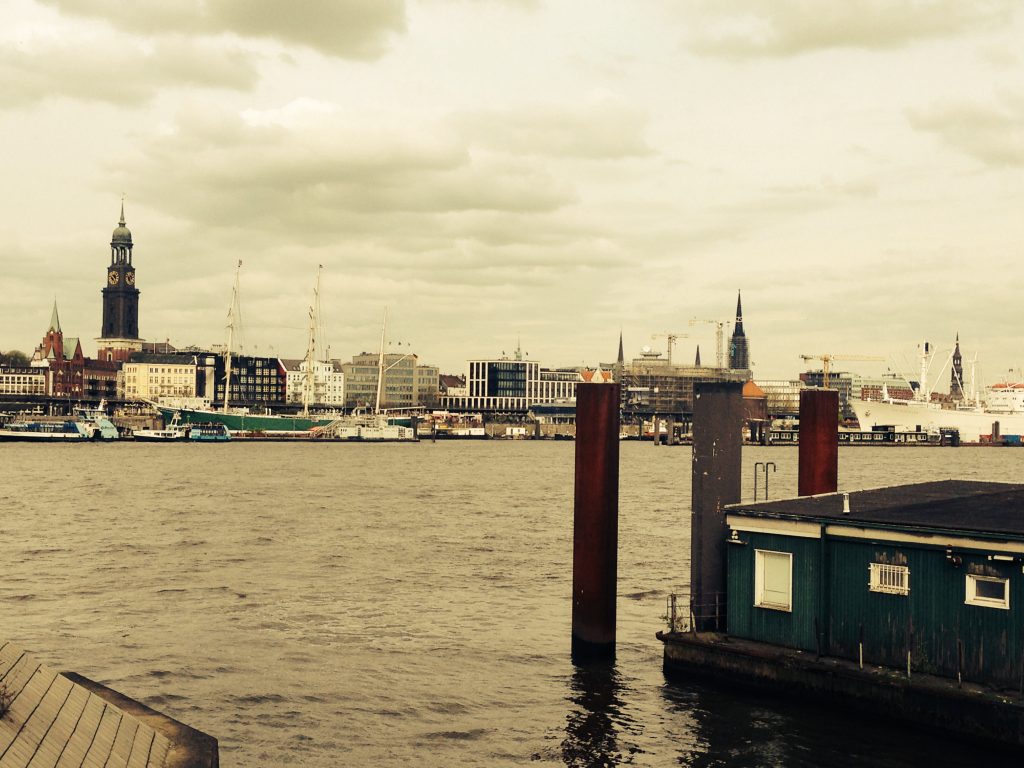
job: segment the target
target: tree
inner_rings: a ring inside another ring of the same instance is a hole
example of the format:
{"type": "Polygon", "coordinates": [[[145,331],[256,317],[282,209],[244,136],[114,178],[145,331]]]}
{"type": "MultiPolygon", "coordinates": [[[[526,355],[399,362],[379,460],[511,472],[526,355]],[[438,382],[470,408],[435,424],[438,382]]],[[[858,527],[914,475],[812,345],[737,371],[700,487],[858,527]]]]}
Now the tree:
{"type": "Polygon", "coordinates": [[[24,353],[17,350],[11,350],[7,352],[0,352],[0,365],[11,367],[28,367],[31,358],[24,353]]]}

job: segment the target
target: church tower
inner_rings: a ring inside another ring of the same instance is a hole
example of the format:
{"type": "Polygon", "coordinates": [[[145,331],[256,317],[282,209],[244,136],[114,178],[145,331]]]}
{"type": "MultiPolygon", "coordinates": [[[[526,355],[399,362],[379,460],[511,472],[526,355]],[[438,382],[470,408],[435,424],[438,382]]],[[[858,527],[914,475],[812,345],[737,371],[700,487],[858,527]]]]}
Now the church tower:
{"type": "Polygon", "coordinates": [[[729,344],[729,368],[736,370],[749,370],[750,366],[749,355],[749,344],[744,332],[742,314],[741,297],[738,291],[735,327],[729,344]]]}
{"type": "Polygon", "coordinates": [[[956,345],[953,353],[952,360],[950,394],[953,401],[960,401],[964,400],[963,378],[962,357],[959,345],[959,337],[957,333],[956,340],[956,345]]]}
{"type": "Polygon", "coordinates": [[[126,226],[122,199],[121,214],[118,226],[113,233],[111,244],[111,261],[106,273],[106,284],[102,290],[103,304],[103,314],[101,336],[98,340],[98,359],[102,361],[126,362],[133,351],[142,351],[142,341],[138,333],[138,307],[140,291],[136,287],[136,275],[132,260],[133,243],[130,230],[126,226]]]}

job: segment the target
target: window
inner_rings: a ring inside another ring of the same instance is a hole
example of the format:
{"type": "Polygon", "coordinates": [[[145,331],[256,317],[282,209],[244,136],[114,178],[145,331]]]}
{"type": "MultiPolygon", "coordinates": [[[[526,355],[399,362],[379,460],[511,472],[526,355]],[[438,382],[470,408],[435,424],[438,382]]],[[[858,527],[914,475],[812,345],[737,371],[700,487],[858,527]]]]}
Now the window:
{"type": "Polygon", "coordinates": [[[755,607],[786,611],[792,611],[792,553],[755,550],[755,607]]]}
{"type": "Polygon", "coordinates": [[[909,594],[909,567],[900,565],[891,565],[879,563],[869,563],[869,587],[870,591],[890,594],[905,595],[909,594]]]}
{"type": "Polygon", "coordinates": [[[966,604],[996,608],[1009,609],[1009,579],[981,576],[970,574],[966,574],[966,604]]]}

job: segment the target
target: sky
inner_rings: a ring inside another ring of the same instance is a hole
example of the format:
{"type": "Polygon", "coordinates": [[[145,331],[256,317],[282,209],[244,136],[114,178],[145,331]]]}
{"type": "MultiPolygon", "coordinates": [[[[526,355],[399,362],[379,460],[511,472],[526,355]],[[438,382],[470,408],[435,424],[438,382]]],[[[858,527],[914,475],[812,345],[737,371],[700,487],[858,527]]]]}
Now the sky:
{"type": "Polygon", "coordinates": [[[603,4],[589,0],[131,0],[5,0],[0,11],[0,295],[0,349],[33,350],[47,328],[55,299],[64,331],[95,353],[109,245],[122,202],[134,242],[142,337],[181,345],[223,344],[236,263],[242,261],[240,287],[245,353],[302,357],[318,264],[326,341],[334,358],[377,349],[385,306],[389,339],[449,373],[517,348],[549,367],[613,362],[622,331],[627,358],[678,333],[675,359],[714,361],[714,323],[732,320],[739,289],[756,379],[791,377],[806,367],[800,354],[879,355],[887,361],[846,363],[842,367],[867,373],[915,368],[915,345],[927,339],[945,356],[958,332],[967,361],[976,356],[981,381],[998,381],[1024,365],[1020,331],[1024,300],[1024,8],[1013,0],[646,0],[603,4]]]}

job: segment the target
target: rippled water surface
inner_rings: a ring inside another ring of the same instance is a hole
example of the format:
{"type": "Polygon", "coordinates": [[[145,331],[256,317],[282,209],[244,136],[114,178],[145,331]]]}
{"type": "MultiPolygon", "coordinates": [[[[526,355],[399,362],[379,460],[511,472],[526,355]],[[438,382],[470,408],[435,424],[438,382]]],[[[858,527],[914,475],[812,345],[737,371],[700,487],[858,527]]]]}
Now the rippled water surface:
{"type": "MultiPolygon", "coordinates": [[[[666,596],[689,579],[690,449],[625,443],[621,451],[618,660],[611,668],[575,668],[568,657],[571,595],[573,443],[496,442],[401,445],[0,445],[0,636],[33,650],[53,666],[82,673],[219,738],[222,765],[465,765],[893,766],[963,766],[980,764],[979,750],[934,734],[908,736],[908,729],[757,694],[665,682],[657,639],[666,596]]],[[[973,448],[937,449],[852,447],[840,450],[840,487],[846,489],[951,477],[1020,481],[1024,451],[973,448]]],[[[744,453],[744,496],[751,497],[754,461],[775,461],[771,497],[796,494],[795,448],[747,448],[744,453]]]]}

